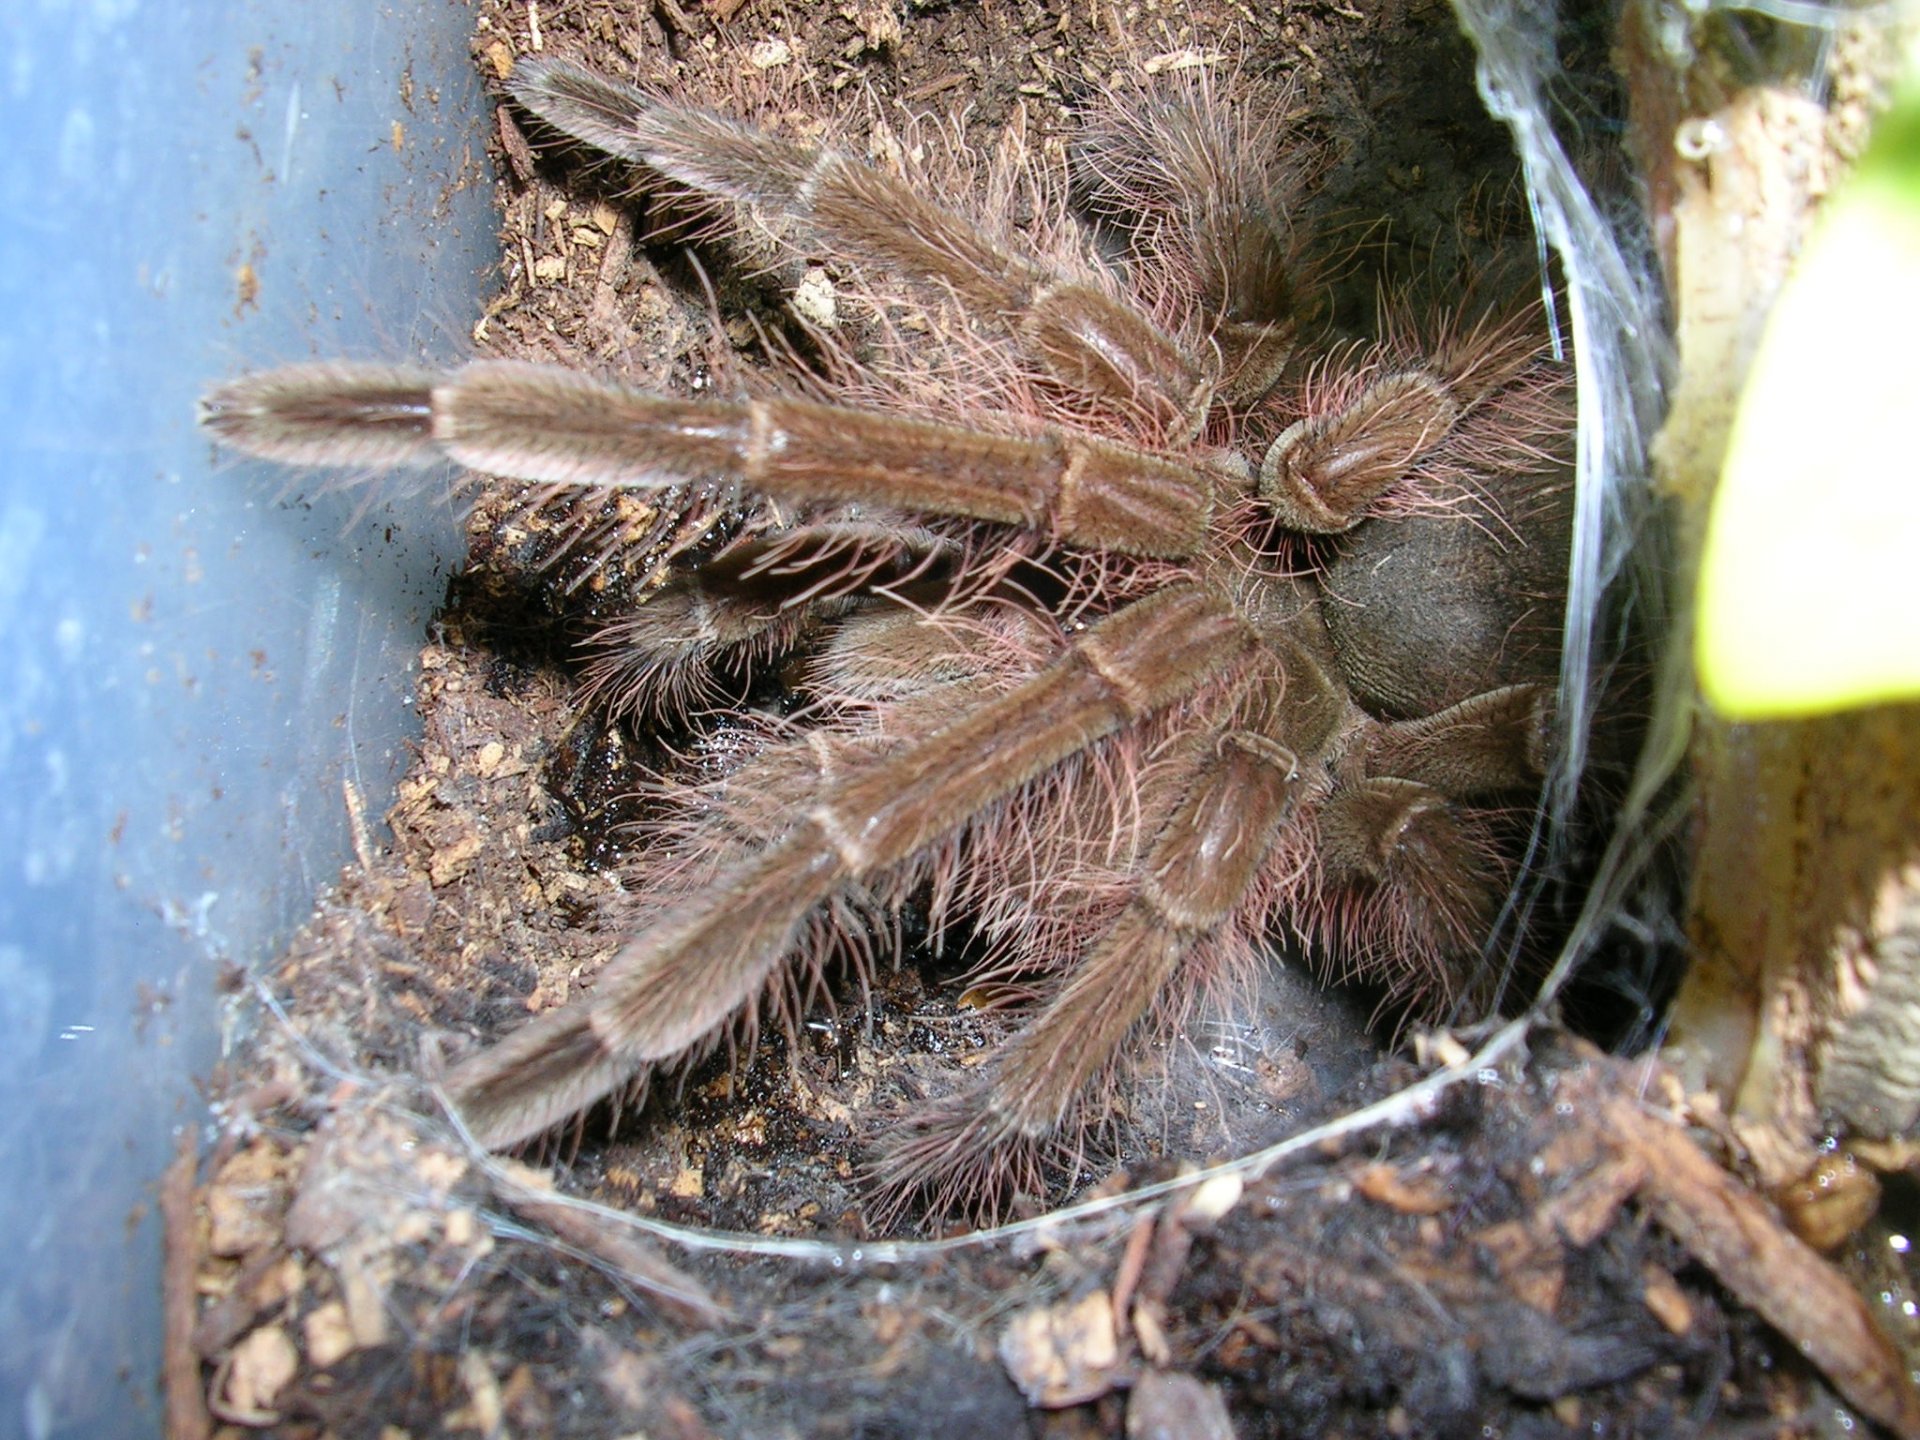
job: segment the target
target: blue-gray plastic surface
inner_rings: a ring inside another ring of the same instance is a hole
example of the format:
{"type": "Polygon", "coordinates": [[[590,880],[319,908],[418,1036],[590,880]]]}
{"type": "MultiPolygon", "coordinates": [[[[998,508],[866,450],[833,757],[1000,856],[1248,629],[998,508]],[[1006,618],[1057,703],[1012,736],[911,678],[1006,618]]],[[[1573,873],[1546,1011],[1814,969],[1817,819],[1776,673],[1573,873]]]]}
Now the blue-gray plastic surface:
{"type": "Polygon", "coordinates": [[[224,965],[254,963],[290,933],[350,853],[347,781],[366,799],[376,826],[413,724],[407,707],[420,640],[456,549],[456,515],[432,487],[382,498],[358,519],[364,494],[289,500],[288,477],[217,457],[193,424],[195,398],[210,381],[251,366],[323,355],[450,357],[476,310],[495,240],[481,131],[488,110],[467,59],[471,11],[448,0],[171,6],[121,0],[10,0],[0,11],[0,709],[0,1437],[149,1437],[160,1433],[157,1178],[182,1134],[206,1123],[193,1083],[218,1059],[225,1014],[215,983],[224,965]]]}

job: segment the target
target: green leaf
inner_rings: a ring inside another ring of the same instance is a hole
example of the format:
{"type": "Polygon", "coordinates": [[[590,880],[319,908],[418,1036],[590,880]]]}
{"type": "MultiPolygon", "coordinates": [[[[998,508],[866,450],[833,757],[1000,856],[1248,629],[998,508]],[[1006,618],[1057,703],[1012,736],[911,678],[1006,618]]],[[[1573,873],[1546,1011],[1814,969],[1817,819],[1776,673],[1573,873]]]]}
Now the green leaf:
{"type": "Polygon", "coordinates": [[[1710,511],[1697,596],[1696,662],[1703,691],[1715,708],[1736,721],[1809,714],[1920,694],[1920,90],[1910,89],[1882,120],[1856,170],[1832,198],[1770,318],[1731,435],[1726,465],[1710,511]]]}

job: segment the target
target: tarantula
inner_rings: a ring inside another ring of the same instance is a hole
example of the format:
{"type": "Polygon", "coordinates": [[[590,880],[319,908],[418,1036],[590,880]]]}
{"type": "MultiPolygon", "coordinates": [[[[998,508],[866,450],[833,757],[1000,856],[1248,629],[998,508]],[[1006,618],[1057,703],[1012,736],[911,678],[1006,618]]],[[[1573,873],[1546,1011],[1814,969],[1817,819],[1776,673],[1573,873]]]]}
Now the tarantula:
{"type": "Polygon", "coordinates": [[[705,561],[685,565],[599,641],[595,683],[637,710],[695,710],[715,669],[792,678],[784,717],[737,715],[703,776],[670,778],[631,877],[631,936],[583,999],[542,1016],[452,1067],[446,1089],[483,1143],[509,1147],[810,1003],[835,961],[867,974],[911,903],[938,937],[964,924],[982,975],[1023,996],[1023,1023],[963,1090],[908,1112],[879,1143],[872,1170],[885,1198],[991,1210],[1016,1193],[1044,1194],[1150,1043],[1200,998],[1246,979],[1284,931],[1413,1007],[1438,1008],[1465,988],[1512,875],[1507,832],[1539,787],[1549,745],[1564,548],[1568,387],[1523,310],[1420,320],[1404,296],[1383,302],[1379,337],[1310,347],[1314,284],[1288,221],[1302,184],[1269,95],[1189,80],[1112,98],[1066,177],[1020,153],[987,171],[984,200],[924,198],[905,178],[559,62],[523,61],[509,86],[518,105],[564,134],[673,183],[786,256],[831,257],[868,318],[858,344],[826,339],[814,375],[744,399],[671,398],[528,363],[473,363],[447,373],[328,363],[251,374],[211,392],[202,419],[226,443],[286,463],[383,467],[442,457],[493,475],[574,488],[730,485],[762,518],[705,561]]]}

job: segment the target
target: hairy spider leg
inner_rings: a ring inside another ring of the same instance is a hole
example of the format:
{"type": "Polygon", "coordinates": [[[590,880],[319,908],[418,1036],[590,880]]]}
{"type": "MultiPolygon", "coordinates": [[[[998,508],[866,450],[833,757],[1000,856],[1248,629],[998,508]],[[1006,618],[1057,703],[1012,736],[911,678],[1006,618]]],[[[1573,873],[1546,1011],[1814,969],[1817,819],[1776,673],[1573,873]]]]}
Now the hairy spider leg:
{"type": "Polygon", "coordinates": [[[616,709],[654,721],[683,718],[721,694],[716,667],[748,672],[796,648],[807,637],[875,593],[904,595],[948,579],[963,558],[963,545],[921,526],[825,521],[770,535],[752,535],[736,541],[697,567],[681,569],[629,611],[606,626],[590,642],[586,695],[605,697],[616,709]]]}
{"type": "Polygon", "coordinates": [[[896,1208],[921,1189],[936,1192],[936,1206],[1013,1181],[1038,1182],[1038,1155],[1067,1123],[1097,1077],[1108,1072],[1150,1015],[1168,1012],[1168,997],[1198,949],[1247,916],[1250,894],[1267,881],[1274,842],[1300,800],[1327,787],[1326,764],[1356,719],[1324,657],[1278,634],[1268,636],[1240,691],[1214,720],[1211,742],[1195,748],[1180,799],[1131,877],[1132,896],[1104,933],[1079,958],[1069,978],[1002,1050],[990,1069],[966,1090],[913,1116],[882,1150],[874,1174],[896,1208]]]}
{"type": "Polygon", "coordinates": [[[1317,271],[1296,240],[1292,217],[1310,174],[1325,160],[1324,148],[1290,132],[1296,112],[1294,93],[1284,86],[1228,97],[1241,77],[1217,85],[1211,67],[1196,67],[1164,77],[1092,115],[1073,154],[1075,189],[1085,209],[1128,237],[1136,268],[1199,306],[1220,359],[1217,400],[1232,406],[1249,406],[1274,388],[1295,351],[1300,332],[1315,316],[1317,271]]]}
{"type": "Polygon", "coordinates": [[[290,366],[240,378],[214,390],[202,404],[202,422],[233,446],[268,459],[307,465],[396,466],[444,456],[470,468],[525,481],[600,487],[660,487],[728,477],[777,502],[864,504],[1020,526],[1075,546],[1172,559],[1193,553],[1206,537],[1214,480],[1191,464],[1087,434],[1054,429],[1023,437],[782,397],[736,402],[673,399],[596,380],[559,367],[499,361],[472,363],[446,374],[380,365],[318,364],[290,366]]]}
{"type": "Polygon", "coordinates": [[[1245,662],[1258,644],[1257,634],[1222,593],[1191,585],[1160,590],[1093,625],[1032,679],[864,771],[853,772],[831,796],[819,796],[780,838],[726,871],[708,892],[668,913],[626,945],[598,980],[595,995],[575,1009],[533,1021],[498,1045],[462,1063],[446,1079],[454,1102],[482,1142],[499,1147],[539,1134],[647,1066],[677,1060],[708,1046],[763,995],[809,913],[840,889],[903,862],[1067,757],[1245,662]]]}
{"type": "Polygon", "coordinates": [[[1150,430],[1178,441],[1197,436],[1212,402],[1215,377],[1139,311],[1086,281],[1065,278],[944,207],[923,198],[901,180],[834,149],[802,147],[716,114],[670,103],[561,61],[521,61],[508,84],[516,100],[550,125],[612,156],[640,164],[706,195],[787,215],[809,230],[825,249],[949,288],[974,315],[997,317],[1030,358],[1060,382],[1136,413],[1150,430]]]}

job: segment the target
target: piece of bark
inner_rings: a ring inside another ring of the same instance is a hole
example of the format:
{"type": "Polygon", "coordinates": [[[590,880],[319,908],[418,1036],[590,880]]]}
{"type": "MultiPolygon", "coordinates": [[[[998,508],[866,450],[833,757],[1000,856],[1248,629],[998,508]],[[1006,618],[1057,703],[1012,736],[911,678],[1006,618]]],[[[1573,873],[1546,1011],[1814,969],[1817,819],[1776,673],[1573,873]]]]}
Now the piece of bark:
{"type": "Polygon", "coordinates": [[[599,1208],[569,1199],[534,1185],[508,1182],[500,1186],[501,1197],[526,1219],[551,1230],[560,1241],[573,1247],[620,1275],[652,1298],[661,1308],[692,1324],[712,1326],[729,1319],[729,1309],[695,1278],[671,1264],[661,1253],[616,1217],[603,1214],[599,1208]]]}
{"type": "Polygon", "coordinates": [[[1789,1231],[1752,1192],[1703,1154],[1682,1131],[1642,1110],[1622,1085],[1593,1084],[1586,1099],[1601,1127],[1646,1168],[1640,1201],[1724,1286],[1790,1340],[1853,1407],[1902,1436],[1920,1437],[1920,1400],[1901,1357],[1841,1274],[1789,1231]]]}
{"type": "Polygon", "coordinates": [[[199,1358],[192,1343],[195,1320],[195,1276],[200,1256],[195,1241],[195,1182],[198,1148],[195,1134],[190,1127],[181,1134],[176,1157],[162,1176],[159,1194],[163,1250],[163,1376],[167,1440],[204,1440],[211,1428],[199,1358]]]}

